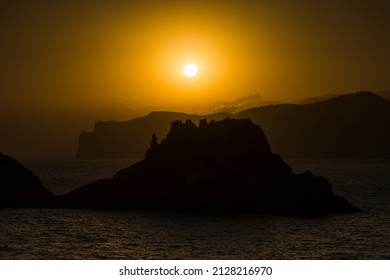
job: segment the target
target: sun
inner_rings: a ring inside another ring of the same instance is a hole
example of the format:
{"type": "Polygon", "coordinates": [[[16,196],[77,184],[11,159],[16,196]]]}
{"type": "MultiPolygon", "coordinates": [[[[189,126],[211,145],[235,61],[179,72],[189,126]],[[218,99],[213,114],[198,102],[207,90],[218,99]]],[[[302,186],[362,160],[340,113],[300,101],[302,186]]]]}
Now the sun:
{"type": "Polygon", "coordinates": [[[198,72],[198,69],[196,65],[192,63],[190,63],[186,64],[183,68],[183,71],[184,75],[191,78],[196,76],[198,72]]]}

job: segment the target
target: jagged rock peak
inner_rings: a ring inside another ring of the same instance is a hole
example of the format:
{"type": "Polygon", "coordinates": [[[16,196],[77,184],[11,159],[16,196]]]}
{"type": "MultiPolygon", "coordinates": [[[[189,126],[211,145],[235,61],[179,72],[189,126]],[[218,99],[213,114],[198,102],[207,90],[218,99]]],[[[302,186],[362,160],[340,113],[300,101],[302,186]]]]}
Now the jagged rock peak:
{"type": "Polygon", "coordinates": [[[222,150],[227,153],[234,153],[257,155],[264,155],[271,154],[271,149],[263,130],[257,125],[253,124],[250,119],[234,119],[226,118],[220,121],[212,121],[208,122],[204,119],[200,120],[198,126],[189,119],[184,122],[180,121],[175,121],[171,123],[170,130],[165,139],[162,140],[160,144],[156,143],[157,139],[153,136],[151,148],[148,150],[147,155],[154,151],[151,150],[164,149],[167,147],[174,147],[177,149],[191,149],[189,148],[204,150],[222,150]]]}

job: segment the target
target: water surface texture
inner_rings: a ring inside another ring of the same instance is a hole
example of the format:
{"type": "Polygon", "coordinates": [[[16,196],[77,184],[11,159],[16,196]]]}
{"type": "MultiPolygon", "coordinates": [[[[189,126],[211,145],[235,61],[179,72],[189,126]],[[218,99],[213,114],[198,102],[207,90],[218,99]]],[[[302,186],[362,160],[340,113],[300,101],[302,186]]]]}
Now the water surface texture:
{"type": "MultiPolygon", "coordinates": [[[[329,179],[334,187],[334,192],[349,199],[353,204],[363,209],[363,213],[344,215],[334,215],[309,218],[235,214],[204,214],[161,212],[149,210],[115,211],[68,209],[0,209],[0,259],[7,259],[390,259],[390,204],[390,160],[295,160],[287,160],[296,173],[311,169],[315,175],[322,175],[329,179]]],[[[116,171],[135,161],[127,160],[73,160],[67,159],[41,160],[26,160],[23,164],[32,169],[54,193],[64,193],[76,187],[102,177],[114,175],[116,171]]]]}

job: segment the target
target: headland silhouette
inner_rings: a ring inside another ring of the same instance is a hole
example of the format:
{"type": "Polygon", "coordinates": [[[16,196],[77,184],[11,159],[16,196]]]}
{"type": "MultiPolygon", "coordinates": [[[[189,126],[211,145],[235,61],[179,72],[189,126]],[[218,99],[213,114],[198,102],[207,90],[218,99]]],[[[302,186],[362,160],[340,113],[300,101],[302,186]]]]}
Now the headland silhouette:
{"type": "Polygon", "coordinates": [[[80,136],[78,149],[76,157],[81,158],[143,158],[143,151],[147,149],[151,134],[164,135],[168,132],[170,123],[175,120],[183,120],[190,119],[197,123],[200,119],[215,120],[220,120],[227,117],[236,118],[248,118],[263,128],[274,151],[285,158],[390,158],[390,130],[388,125],[390,121],[390,102],[382,97],[371,92],[358,92],[358,93],[336,96],[329,99],[314,103],[301,105],[291,104],[282,104],[258,107],[239,112],[235,114],[221,113],[203,116],[171,112],[153,112],[148,115],[125,122],[112,121],[96,123],[94,131],[90,133],[82,132],[80,136]]]}

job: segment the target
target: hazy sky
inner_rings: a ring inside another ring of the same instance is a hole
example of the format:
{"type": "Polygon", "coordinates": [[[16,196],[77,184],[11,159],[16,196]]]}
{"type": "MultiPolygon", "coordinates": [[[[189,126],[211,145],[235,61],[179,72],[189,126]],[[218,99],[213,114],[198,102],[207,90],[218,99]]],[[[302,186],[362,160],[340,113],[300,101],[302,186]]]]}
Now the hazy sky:
{"type": "Polygon", "coordinates": [[[79,133],[83,130],[91,130],[95,121],[115,119],[125,120],[157,109],[203,113],[216,101],[230,101],[257,93],[265,100],[295,101],[305,97],[333,93],[347,93],[362,90],[382,91],[390,88],[390,6],[389,1],[286,1],[63,1],[57,0],[35,1],[2,0],[0,4],[0,130],[0,151],[13,155],[72,156],[76,150],[79,133]],[[187,61],[198,65],[199,74],[191,79],[183,76],[182,67],[187,61]]]}

